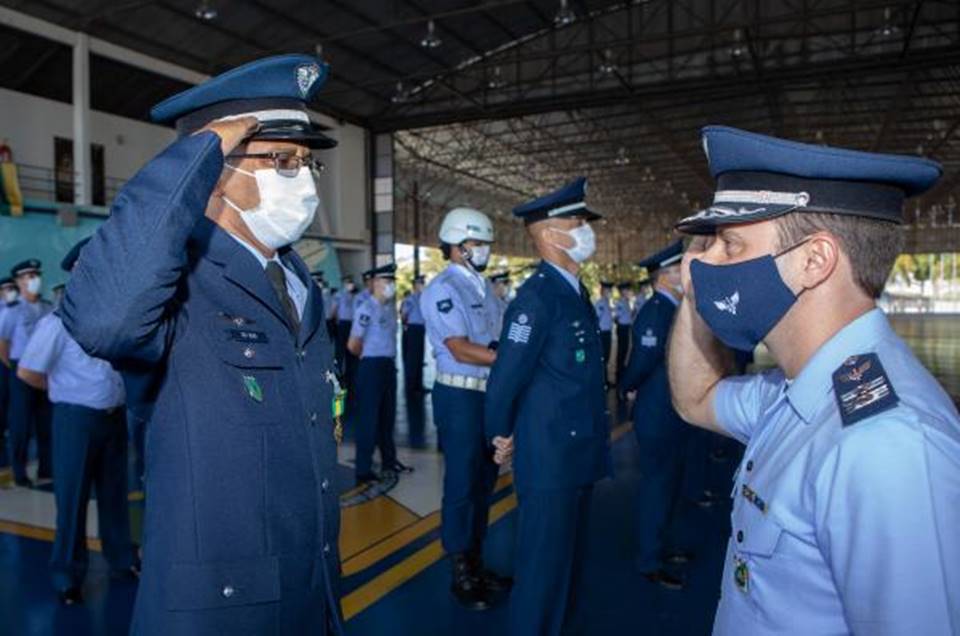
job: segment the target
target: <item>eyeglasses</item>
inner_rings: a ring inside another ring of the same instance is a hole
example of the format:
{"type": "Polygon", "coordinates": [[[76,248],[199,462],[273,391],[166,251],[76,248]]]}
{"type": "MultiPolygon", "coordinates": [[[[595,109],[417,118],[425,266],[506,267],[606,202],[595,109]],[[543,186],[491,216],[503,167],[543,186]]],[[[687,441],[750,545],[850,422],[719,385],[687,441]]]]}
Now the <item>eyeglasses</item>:
{"type": "Polygon", "coordinates": [[[275,170],[279,175],[290,178],[295,177],[305,165],[315,177],[325,171],[325,165],[320,161],[311,155],[305,156],[290,153],[272,152],[265,153],[231,154],[227,159],[238,159],[249,158],[265,160],[271,160],[275,170]]]}

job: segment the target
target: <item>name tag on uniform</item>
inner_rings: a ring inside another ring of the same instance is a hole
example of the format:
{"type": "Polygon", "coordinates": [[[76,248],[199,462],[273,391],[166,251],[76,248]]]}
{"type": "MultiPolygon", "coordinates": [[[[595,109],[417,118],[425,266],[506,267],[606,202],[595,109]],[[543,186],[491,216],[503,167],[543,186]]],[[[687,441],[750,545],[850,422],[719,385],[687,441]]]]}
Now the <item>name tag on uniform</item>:
{"type": "Polygon", "coordinates": [[[265,332],[239,329],[232,329],[227,330],[231,340],[234,341],[249,343],[268,343],[269,340],[265,332]]]}
{"type": "Polygon", "coordinates": [[[652,329],[648,328],[645,334],[641,338],[641,347],[651,348],[657,346],[658,339],[653,333],[652,329]]]}

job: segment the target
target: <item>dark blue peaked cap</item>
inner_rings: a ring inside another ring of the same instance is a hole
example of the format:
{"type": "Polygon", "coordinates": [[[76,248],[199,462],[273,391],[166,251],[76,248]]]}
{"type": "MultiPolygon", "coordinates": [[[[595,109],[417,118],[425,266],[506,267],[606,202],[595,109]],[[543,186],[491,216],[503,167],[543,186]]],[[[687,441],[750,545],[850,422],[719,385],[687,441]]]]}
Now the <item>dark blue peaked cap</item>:
{"type": "Polygon", "coordinates": [[[15,285],[15,280],[11,277],[2,277],[4,278],[0,278],[0,287],[5,286],[15,285]]]}
{"type": "Polygon", "coordinates": [[[37,259],[28,259],[13,266],[11,270],[11,277],[15,278],[23,274],[34,272],[35,273],[40,273],[42,269],[41,261],[37,259]]]}
{"type": "Polygon", "coordinates": [[[646,269],[649,275],[661,268],[680,263],[683,253],[683,240],[678,240],[667,247],[652,255],[638,262],[637,265],[646,269]]]}
{"type": "Polygon", "coordinates": [[[75,244],[68,252],[62,260],[60,265],[63,270],[69,272],[72,270],[84,246],[89,242],[90,238],[87,237],[75,244]]]}
{"type": "Polygon", "coordinates": [[[179,136],[191,134],[212,121],[225,117],[253,114],[261,121],[261,128],[250,139],[292,141],[313,148],[333,148],[338,142],[323,134],[321,126],[310,121],[306,106],[324,84],[329,74],[329,66],[318,58],[308,55],[292,54],[264,58],[235,68],[165,100],[151,109],[151,119],[161,123],[175,122],[179,136]]]}
{"type": "Polygon", "coordinates": [[[395,278],[396,266],[393,262],[389,264],[385,265],[365,271],[363,274],[364,279],[374,278],[378,277],[383,278],[395,278]]]}
{"type": "Polygon", "coordinates": [[[588,220],[594,220],[602,217],[588,208],[585,199],[587,191],[587,181],[585,177],[579,177],[558,190],[517,207],[513,211],[514,216],[523,219],[527,224],[549,218],[566,217],[584,217],[588,220]]]}
{"type": "Polygon", "coordinates": [[[849,215],[901,223],[904,199],[923,193],[932,187],[943,173],[941,165],[929,159],[913,156],[871,153],[790,141],[723,126],[707,126],[702,131],[702,139],[710,170],[717,182],[713,204],[708,208],[680,221],[677,226],[681,231],[691,233],[712,232],[716,226],[765,220],[795,211],[849,215]]]}

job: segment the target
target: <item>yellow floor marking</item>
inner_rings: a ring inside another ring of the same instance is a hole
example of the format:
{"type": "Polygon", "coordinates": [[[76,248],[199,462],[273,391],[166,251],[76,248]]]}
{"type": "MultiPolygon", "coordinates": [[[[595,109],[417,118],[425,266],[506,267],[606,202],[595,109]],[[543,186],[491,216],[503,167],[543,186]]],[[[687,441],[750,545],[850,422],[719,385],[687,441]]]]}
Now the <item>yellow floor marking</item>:
{"type": "Polygon", "coordinates": [[[388,497],[379,497],[367,502],[341,509],[341,531],[339,539],[341,554],[348,558],[391,535],[401,529],[417,522],[419,518],[407,509],[388,497]]]}
{"type": "Polygon", "coordinates": [[[128,501],[134,502],[137,501],[142,501],[145,499],[143,491],[133,491],[128,494],[128,501]]]}
{"type": "MultiPolygon", "coordinates": [[[[0,533],[5,533],[32,539],[53,542],[55,537],[55,533],[52,529],[16,522],[4,520],[0,520],[0,533]]],[[[87,538],[87,545],[89,550],[101,552],[101,543],[100,539],[92,538],[87,538]]]]}

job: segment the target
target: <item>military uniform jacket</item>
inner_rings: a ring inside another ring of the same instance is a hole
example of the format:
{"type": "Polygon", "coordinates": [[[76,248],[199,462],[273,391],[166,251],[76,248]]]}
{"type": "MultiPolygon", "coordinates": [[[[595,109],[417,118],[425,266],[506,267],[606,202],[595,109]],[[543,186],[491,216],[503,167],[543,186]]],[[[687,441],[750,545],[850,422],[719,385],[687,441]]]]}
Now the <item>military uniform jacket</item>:
{"type": "Polygon", "coordinates": [[[732,526],[714,634],[865,634],[881,636],[957,634],[960,623],[960,418],[950,399],[891,328],[881,310],[872,310],[849,324],[821,347],[789,385],[780,370],[726,379],[718,385],[713,404],[718,423],[747,447],[734,484],[732,526]]]}
{"type": "Polygon", "coordinates": [[[600,335],[595,313],[583,286],[580,296],[552,265],[542,261],[534,275],[521,286],[506,312],[495,363],[488,380],[485,404],[485,433],[489,441],[495,436],[515,436],[514,472],[518,490],[544,490],[579,487],[592,484],[609,474],[608,419],[605,412],[605,384],[600,335]]]}
{"type": "Polygon", "coordinates": [[[643,305],[632,327],[632,348],[622,383],[625,391],[637,390],[637,398],[633,409],[634,433],[640,436],[669,437],[680,433],[686,425],[673,408],[671,399],[666,366],[665,347],[676,311],[675,303],[662,292],[657,292],[643,305]]]}
{"type": "Polygon", "coordinates": [[[234,239],[203,216],[224,163],[218,138],[210,132],[178,140],[145,166],[119,194],[112,213],[85,248],[73,272],[61,310],[66,328],[90,355],[110,361],[136,384],[157,386],[147,429],[146,505],[144,565],[132,632],[166,634],[278,634],[299,628],[319,631],[326,619],[337,626],[339,574],[339,501],[333,485],[336,451],[331,414],[332,386],[326,379],[333,363],[319,291],[299,257],[290,249],[280,251],[283,262],[295,271],[309,290],[300,333],[294,336],[285,322],[283,309],[259,261],[234,239]]]}

